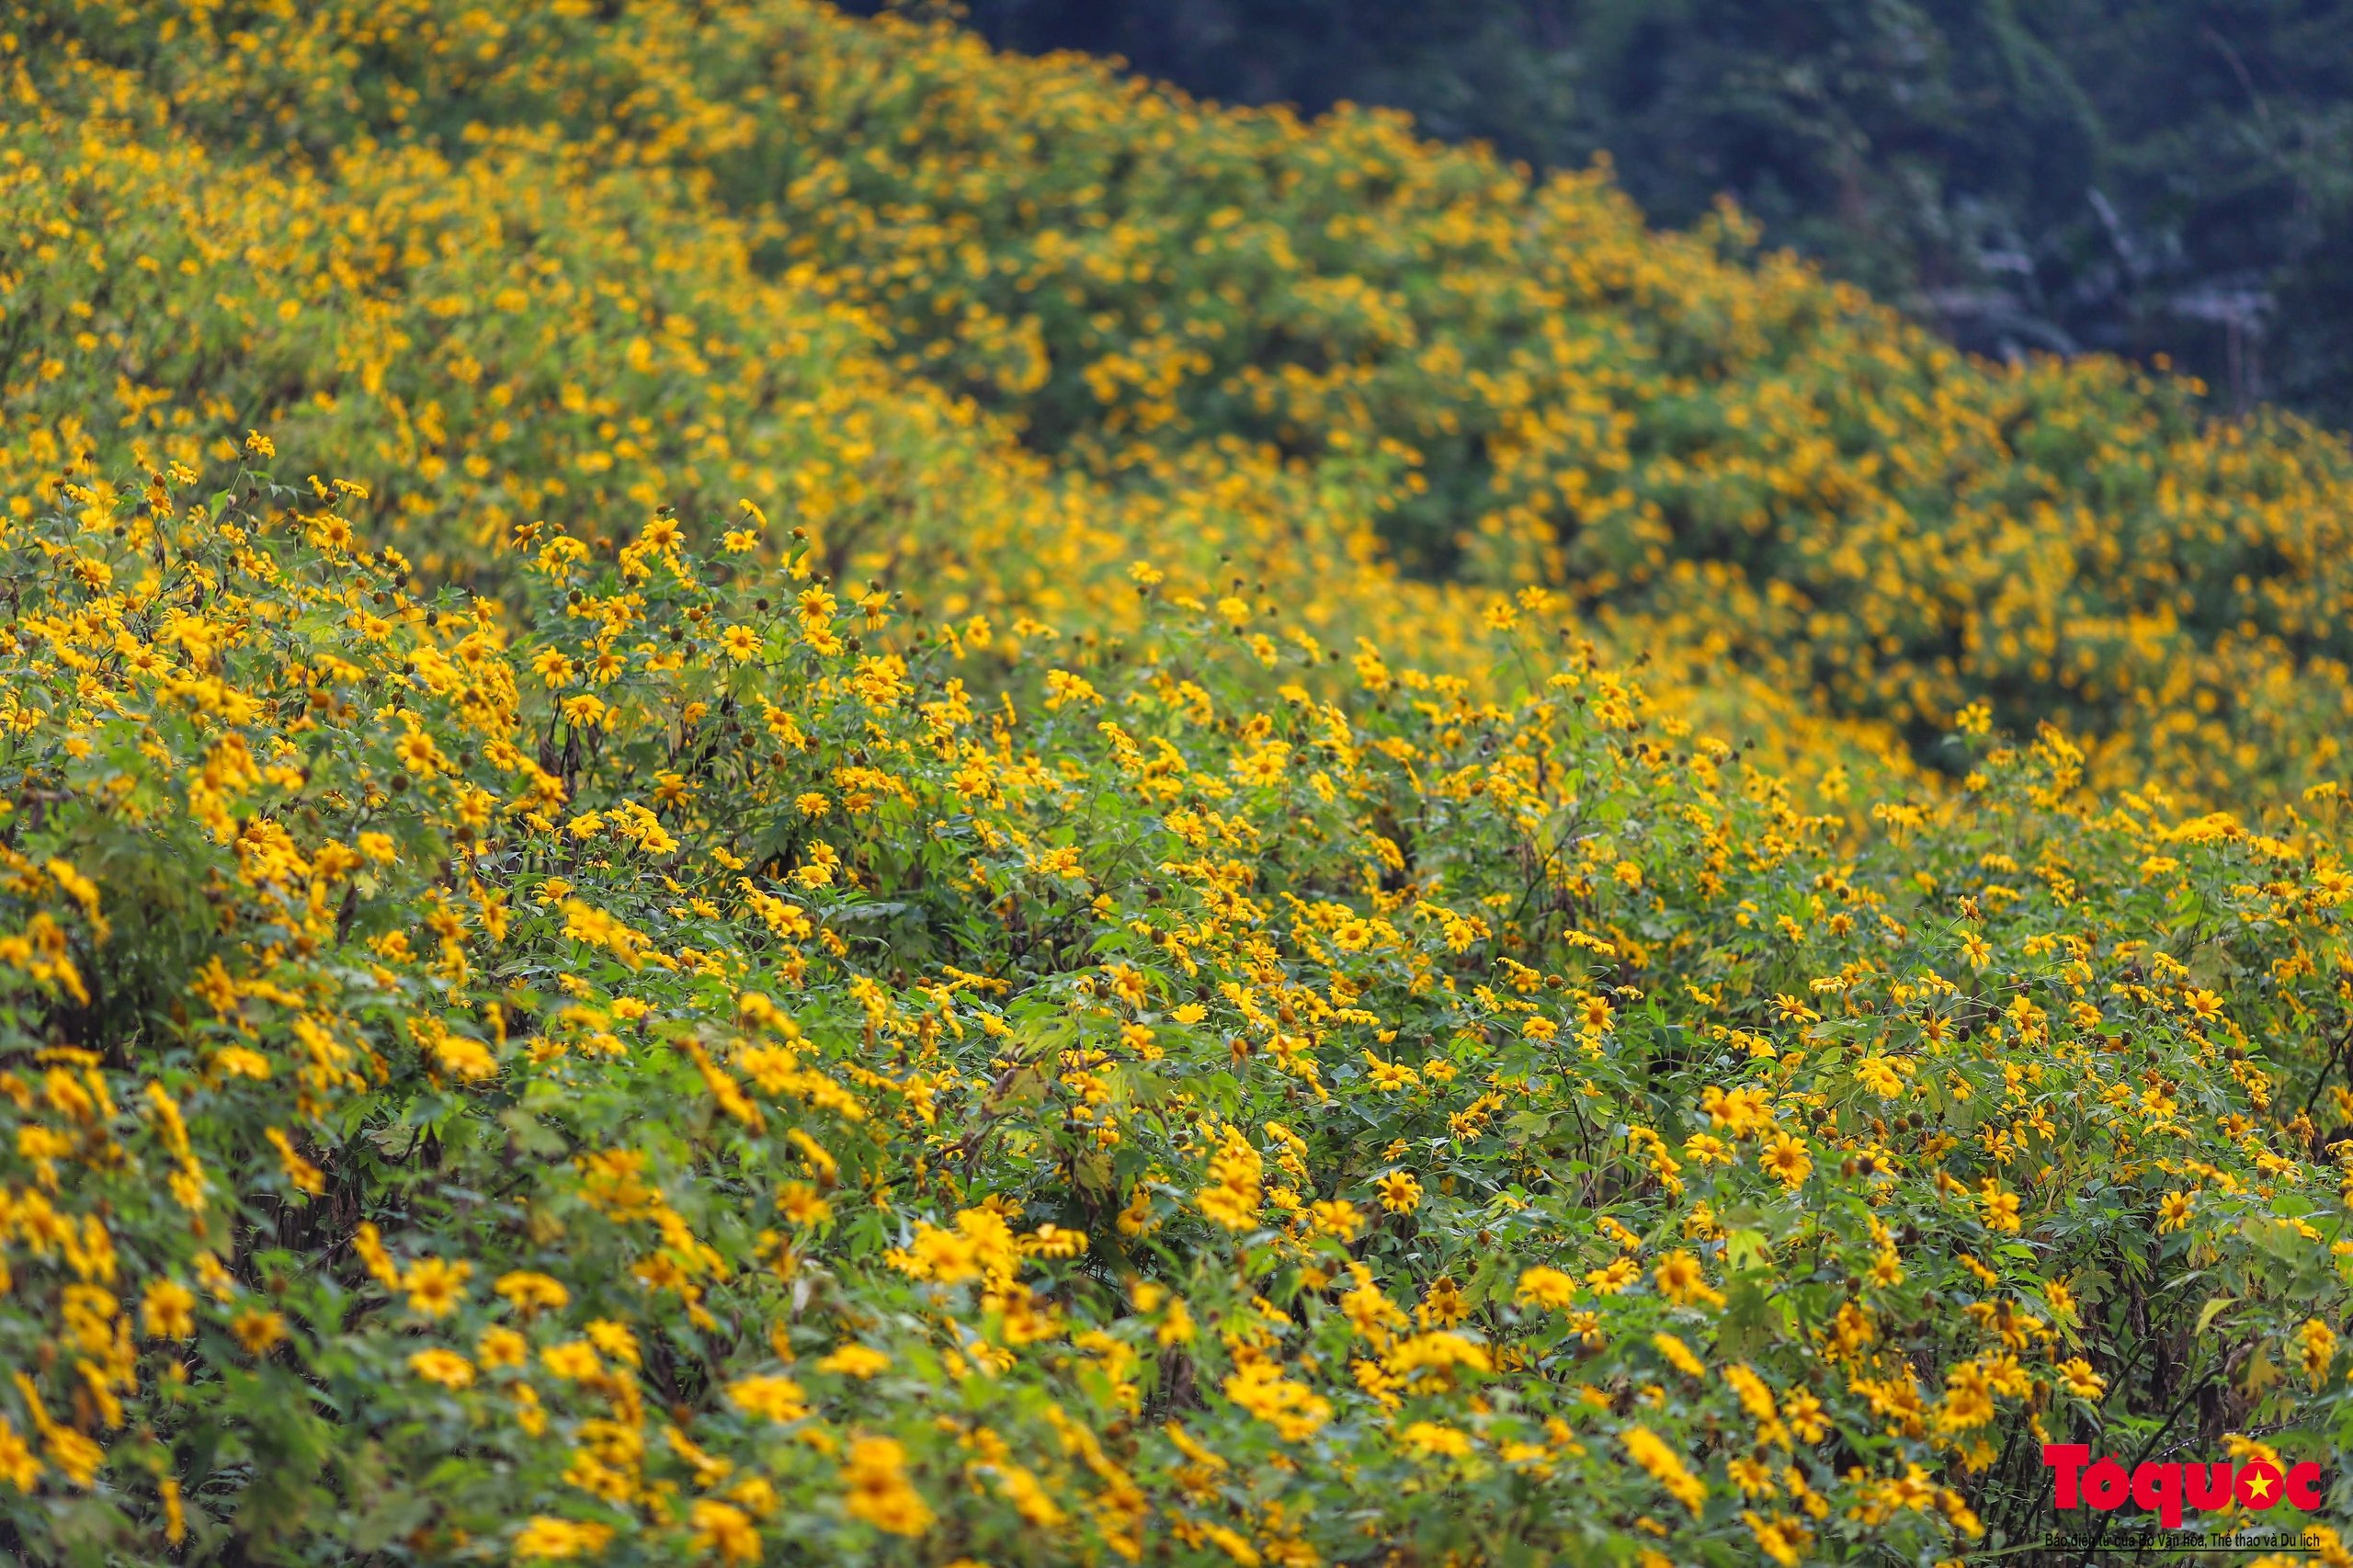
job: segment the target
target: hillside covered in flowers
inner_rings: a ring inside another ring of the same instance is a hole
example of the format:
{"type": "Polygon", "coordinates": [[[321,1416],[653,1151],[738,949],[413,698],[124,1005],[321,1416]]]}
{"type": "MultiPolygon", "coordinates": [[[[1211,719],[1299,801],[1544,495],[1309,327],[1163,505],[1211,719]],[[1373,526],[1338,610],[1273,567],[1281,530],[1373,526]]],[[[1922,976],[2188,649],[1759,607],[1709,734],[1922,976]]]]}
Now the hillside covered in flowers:
{"type": "Polygon", "coordinates": [[[2043,1446],[2294,1477],[2323,1506],[2233,1494],[2197,1523],[2289,1528],[2334,1564],[2346,1477],[2353,966],[2345,857],[2353,454],[2291,418],[2208,424],[2192,392],[2094,360],[2004,369],[1963,359],[1787,258],[1752,256],[1737,213],[1693,234],[1656,233],[1597,175],[1541,183],[1371,114],[1316,122],[1202,107],[1082,60],[997,57],[962,33],[803,5],[8,4],[0,46],[0,1551],[36,1562],[1391,1563],[2031,1561],[2054,1528],[2131,1539],[2154,1514],[2053,1510],[2043,1446]]]}

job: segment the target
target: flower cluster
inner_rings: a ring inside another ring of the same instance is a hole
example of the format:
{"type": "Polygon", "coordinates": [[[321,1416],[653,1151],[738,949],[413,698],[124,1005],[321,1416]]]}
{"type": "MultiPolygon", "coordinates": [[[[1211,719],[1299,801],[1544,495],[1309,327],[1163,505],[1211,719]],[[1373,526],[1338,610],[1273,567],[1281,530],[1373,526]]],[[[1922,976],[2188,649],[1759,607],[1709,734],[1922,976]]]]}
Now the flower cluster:
{"type": "Polygon", "coordinates": [[[199,465],[263,425],[295,474],[342,472],[369,488],[351,518],[438,580],[494,581],[512,524],[563,516],[593,545],[654,506],[761,533],[800,527],[838,580],[919,582],[938,612],[1123,635],[1140,621],[1126,566],[1140,552],[1182,590],[1246,613],[1279,603],[1342,651],[1367,633],[1456,674],[1484,675],[1501,631],[1578,616],[1607,650],[1651,658],[1654,694],[1818,776],[1879,754],[1935,765],[1945,719],[1973,702],[2019,733],[2050,718],[2079,737],[2094,782],[2211,800],[2327,778],[2353,714],[2353,465],[2342,441],[2283,419],[2210,426],[2192,391],[2097,358],[2002,369],[1967,360],[1788,257],[1756,258],[1736,214],[1687,235],[1651,233],[1600,170],[1544,178],[1421,141],[1394,115],[1218,111],[1071,57],[1023,62],[948,27],[852,19],[804,0],[605,6],[361,0],[234,13],[203,0],[128,8],[18,0],[0,205],[13,246],[0,291],[13,335],[0,486],[28,497],[172,460],[199,465]]]}
{"type": "Polygon", "coordinates": [[[0,1521],[39,1558],[102,1528],[120,1551],[473,1560],[1313,1562],[1558,1556],[1797,1561],[1866,1550],[1934,1558],[2047,1527],[2046,1443],[2131,1450],[2159,1430],[2289,1470],[2353,1436],[2339,1338],[2353,1265],[2335,1059],[2353,1014],[2336,794],[2256,824],[2138,794],[2091,805],[2069,740],[1971,740],[1975,770],[1951,799],[1893,801],[1859,835],[1578,649],[1507,702],[1372,651],[1336,665],[1286,626],[1273,675],[1213,603],[1159,597],[1149,647],[1034,637],[1009,665],[955,622],[860,598],[804,555],[697,554],[656,515],[609,561],[551,527],[514,539],[510,604],[408,590],[405,557],[356,546],[331,484],[290,491],[246,467],[210,492],[192,472],[7,528],[0,579],[17,618],[0,637],[0,1521]]]}
{"type": "MultiPolygon", "coordinates": [[[[2342,759],[2353,588],[2345,449],[2291,423],[2203,426],[2187,392],[2097,362],[2000,369],[1961,361],[1788,260],[1744,261],[1741,223],[1652,235],[1597,173],[1538,181],[1380,117],[1212,111],[1078,61],[999,59],[955,30],[782,0],[682,5],[0,1],[0,1548],[32,1561],[1202,1563],[1943,1560],[2050,1529],[2050,1452],[2081,1450],[2127,1477],[2211,1455],[2349,1500],[2353,987],[2342,759]]],[[[2200,1524],[2267,1523],[2236,1492],[2200,1524]]]]}

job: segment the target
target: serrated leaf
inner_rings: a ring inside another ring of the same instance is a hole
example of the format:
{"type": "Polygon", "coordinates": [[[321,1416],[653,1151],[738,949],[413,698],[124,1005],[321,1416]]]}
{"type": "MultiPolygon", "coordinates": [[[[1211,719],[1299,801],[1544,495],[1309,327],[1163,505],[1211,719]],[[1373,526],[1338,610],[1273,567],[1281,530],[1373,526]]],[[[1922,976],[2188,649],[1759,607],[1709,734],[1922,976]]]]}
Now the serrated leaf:
{"type": "Polygon", "coordinates": [[[2260,1400],[2267,1392],[2282,1381],[2284,1375],[2269,1357],[2267,1346],[2257,1345],[2250,1357],[2242,1378],[2242,1390],[2249,1400],[2260,1400]]]}

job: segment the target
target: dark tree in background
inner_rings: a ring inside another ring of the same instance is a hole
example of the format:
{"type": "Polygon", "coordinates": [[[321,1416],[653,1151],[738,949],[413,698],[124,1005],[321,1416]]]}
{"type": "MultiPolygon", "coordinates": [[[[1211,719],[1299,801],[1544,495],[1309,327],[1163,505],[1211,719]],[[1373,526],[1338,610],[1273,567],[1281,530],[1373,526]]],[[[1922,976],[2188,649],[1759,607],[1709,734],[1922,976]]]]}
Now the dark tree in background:
{"type": "Polygon", "coordinates": [[[2342,426],[2353,414],[2353,0],[971,0],[967,19],[997,44],[1030,52],[1063,47],[1124,56],[1140,71],[1226,102],[1294,102],[1313,112],[1344,99],[1404,108],[1439,137],[1479,139],[1538,166],[1582,165],[1603,152],[1656,222],[1688,224],[1726,192],[1764,222],[1768,241],[1798,248],[1987,354],[2108,349],[2147,359],[2161,354],[2207,380],[2226,407],[2271,397],[2342,426]]]}

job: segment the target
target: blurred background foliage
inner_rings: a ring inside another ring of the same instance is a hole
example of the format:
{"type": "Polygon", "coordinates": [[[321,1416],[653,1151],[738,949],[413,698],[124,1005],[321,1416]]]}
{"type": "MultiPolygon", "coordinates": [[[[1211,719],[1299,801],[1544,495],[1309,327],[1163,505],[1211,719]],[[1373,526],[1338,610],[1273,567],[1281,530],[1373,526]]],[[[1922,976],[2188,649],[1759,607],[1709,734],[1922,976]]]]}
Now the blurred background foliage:
{"type": "Polygon", "coordinates": [[[2353,421],[2353,6],[2339,0],[1450,0],[1442,5],[1354,0],[973,0],[961,14],[1001,47],[1120,54],[1141,72],[1219,100],[1324,109],[1343,100],[1404,108],[1438,137],[1480,140],[1538,167],[1579,167],[1605,155],[1655,222],[1688,226],[1725,194],[1762,222],[1768,244],[1791,246],[1983,354],[2109,350],[2195,373],[2231,412],[2269,399],[2340,427],[2353,421]]]}

